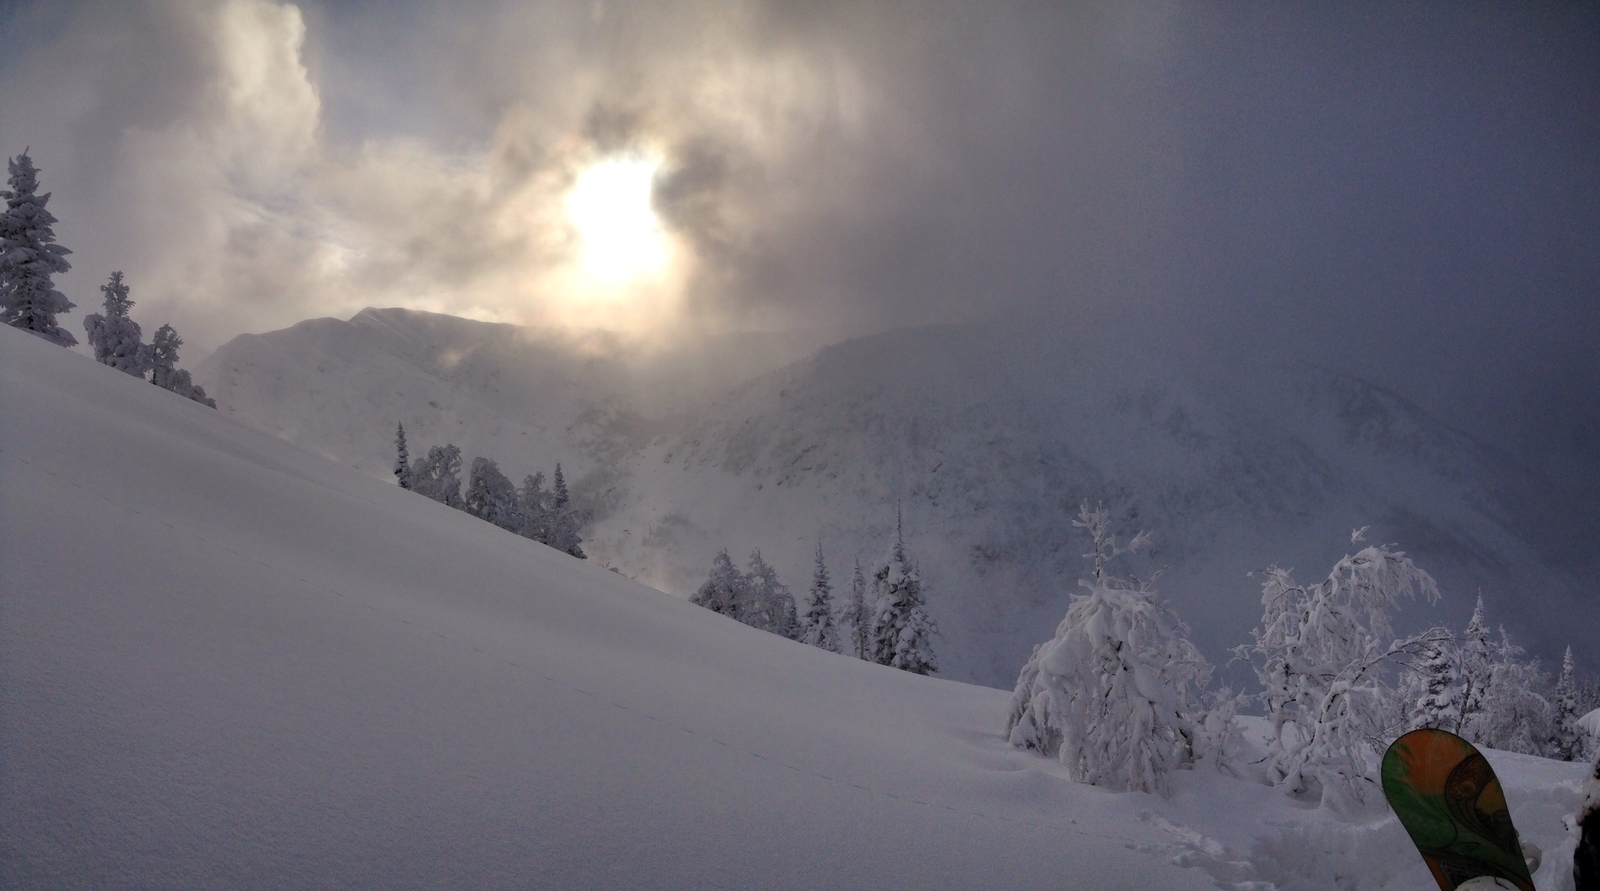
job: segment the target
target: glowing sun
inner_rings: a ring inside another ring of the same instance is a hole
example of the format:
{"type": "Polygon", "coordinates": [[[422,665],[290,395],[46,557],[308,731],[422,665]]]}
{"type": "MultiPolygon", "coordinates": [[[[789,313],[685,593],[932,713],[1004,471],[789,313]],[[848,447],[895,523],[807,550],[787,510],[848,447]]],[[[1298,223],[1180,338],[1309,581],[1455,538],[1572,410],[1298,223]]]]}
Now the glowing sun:
{"type": "Polygon", "coordinates": [[[579,263],[586,276],[596,284],[614,286],[660,274],[668,263],[669,237],[653,209],[651,200],[653,185],[660,162],[653,158],[631,155],[603,159],[580,173],[565,200],[565,210],[580,239],[579,263]]]}

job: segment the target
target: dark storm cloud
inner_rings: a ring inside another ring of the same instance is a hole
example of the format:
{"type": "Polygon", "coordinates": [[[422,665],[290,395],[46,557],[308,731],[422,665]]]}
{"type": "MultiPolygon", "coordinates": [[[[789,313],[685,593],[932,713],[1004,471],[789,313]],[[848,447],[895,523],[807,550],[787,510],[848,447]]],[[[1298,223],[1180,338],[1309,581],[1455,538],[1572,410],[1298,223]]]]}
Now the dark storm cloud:
{"type": "Polygon", "coordinates": [[[1266,333],[1408,391],[1469,429],[1486,418],[1497,428],[1514,428],[1531,396],[1552,392],[1574,410],[1596,390],[1600,256],[1593,248],[1600,215],[1600,60],[1589,50],[1600,37],[1593,6],[1462,7],[1445,14],[1378,6],[1340,10],[1317,8],[1214,10],[1190,16],[1184,31],[1194,45],[1180,60],[1185,171],[1176,212],[1187,234],[1173,240],[1177,258],[1192,270],[1193,315],[1218,327],[1241,324],[1253,335],[1266,333]]]}

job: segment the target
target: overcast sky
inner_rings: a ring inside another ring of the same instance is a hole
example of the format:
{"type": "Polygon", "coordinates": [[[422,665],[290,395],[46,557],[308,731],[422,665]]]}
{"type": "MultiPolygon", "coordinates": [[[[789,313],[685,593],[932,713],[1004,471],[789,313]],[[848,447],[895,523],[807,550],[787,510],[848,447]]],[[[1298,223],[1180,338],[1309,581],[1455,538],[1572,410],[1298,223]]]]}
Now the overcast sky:
{"type": "Polygon", "coordinates": [[[1297,4],[423,3],[139,2],[0,4],[0,154],[31,150],[76,267],[57,282],[80,307],[65,323],[76,332],[110,270],[124,269],[147,331],[171,320],[199,355],[235,335],[375,305],[400,305],[505,321],[586,325],[649,333],[799,326],[851,333],[929,321],[1042,316],[1094,325],[1138,325],[1204,350],[1273,349],[1367,376],[1563,478],[1600,484],[1600,4],[1297,4]],[[586,169],[613,157],[647,157],[657,166],[652,203],[672,252],[666,272],[605,290],[574,272],[579,246],[565,200],[586,169]]]}

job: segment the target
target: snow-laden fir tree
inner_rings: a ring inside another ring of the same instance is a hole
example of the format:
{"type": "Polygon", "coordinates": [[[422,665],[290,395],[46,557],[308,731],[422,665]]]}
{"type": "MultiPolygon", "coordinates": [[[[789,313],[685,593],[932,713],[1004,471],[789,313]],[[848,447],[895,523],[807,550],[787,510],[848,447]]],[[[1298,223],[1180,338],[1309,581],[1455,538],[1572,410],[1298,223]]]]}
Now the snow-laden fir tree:
{"type": "Polygon", "coordinates": [[[1087,593],[1075,594],[1052,640],[1038,646],[1020,672],[1007,719],[1006,732],[1010,743],[1060,758],[1075,780],[1114,789],[1165,793],[1167,773],[1189,765],[1202,753],[1207,711],[1202,697],[1212,669],[1186,637],[1187,629],[1156,596],[1153,579],[1121,578],[1108,571],[1111,560],[1148,547],[1151,538],[1141,531],[1124,547],[1117,547],[1106,508],[1091,509],[1085,501],[1074,524],[1090,533],[1091,577],[1080,581],[1087,593]]]}
{"type": "Polygon", "coordinates": [[[38,194],[38,172],[26,151],[8,162],[10,189],[0,192],[7,205],[0,217],[0,322],[29,331],[63,346],[76,345],[75,337],[57,324],[56,316],[75,307],[54,285],[52,276],[70,271],[70,264],[64,257],[72,252],[56,243],[52,225],[58,220],[46,209],[50,193],[38,194]]]}
{"type": "Polygon", "coordinates": [[[689,598],[692,603],[743,622],[742,604],[746,599],[744,592],[744,577],[734,565],[726,548],[720,550],[714,558],[712,568],[707,581],[689,598]]]}
{"type": "Polygon", "coordinates": [[[431,447],[429,452],[414,463],[411,472],[412,490],[426,497],[458,509],[462,507],[461,482],[462,456],[459,448],[453,444],[431,447]]]}
{"type": "Polygon", "coordinates": [[[847,647],[847,653],[863,660],[869,659],[872,614],[867,605],[868,584],[858,556],[855,560],[850,587],[841,619],[841,640],[847,647]]]}
{"type": "Polygon", "coordinates": [[[411,489],[410,462],[403,423],[397,422],[397,430],[395,442],[397,452],[397,456],[393,471],[399,486],[403,489],[411,489]]]}
{"type": "Polygon", "coordinates": [[[544,488],[544,476],[542,471],[526,476],[520,494],[524,518],[524,526],[520,533],[540,543],[548,545],[550,541],[550,516],[552,509],[552,494],[544,488]]]}
{"type": "Polygon", "coordinates": [[[839,638],[834,616],[832,588],[820,540],[816,550],[813,579],[800,616],[801,631],[800,639],[807,644],[833,652],[839,651],[839,638]]]}
{"type": "Polygon", "coordinates": [[[518,532],[526,525],[521,501],[514,485],[493,460],[483,457],[476,457],[471,465],[463,507],[470,514],[509,531],[518,532]]]}
{"type": "Polygon", "coordinates": [[[1490,640],[1485,615],[1483,597],[1479,594],[1471,620],[1462,635],[1458,650],[1458,671],[1461,683],[1459,702],[1460,725],[1453,731],[1471,742],[1477,735],[1494,670],[1494,648],[1490,640]]]}
{"type": "Polygon", "coordinates": [[[1550,746],[1553,756],[1567,761],[1580,760],[1585,757],[1585,734],[1577,723],[1583,713],[1578,710],[1577,688],[1572,650],[1569,645],[1565,650],[1561,670],[1552,701],[1552,738],[1550,746]]]}
{"type": "Polygon", "coordinates": [[[742,606],[740,620],[752,626],[793,640],[798,637],[799,626],[795,600],[788,588],[778,578],[775,569],[763,559],[760,550],[756,548],[750,556],[744,579],[745,600],[742,606]]]}
{"type": "Polygon", "coordinates": [[[158,329],[148,350],[152,384],[215,409],[216,402],[207,396],[203,388],[193,382],[189,371],[177,368],[178,350],[183,342],[171,325],[167,324],[158,329]]]}
{"type": "Polygon", "coordinates": [[[870,630],[871,659],[878,664],[886,665],[917,674],[930,675],[937,671],[937,660],[932,648],[932,639],[938,628],[928,614],[919,572],[909,557],[904,544],[902,524],[897,510],[896,538],[885,561],[873,574],[874,610],[870,630]]]}
{"type": "Polygon", "coordinates": [[[87,341],[97,361],[134,376],[141,377],[150,369],[151,359],[150,349],[142,343],[141,327],[129,317],[129,312],[134,303],[121,271],[113,271],[107,284],[100,287],[104,297],[104,312],[88,315],[84,320],[87,341]]]}
{"type": "Polygon", "coordinates": [[[1546,688],[1548,678],[1535,661],[1525,659],[1525,651],[1511,640],[1502,626],[1499,641],[1493,645],[1493,660],[1491,676],[1479,711],[1470,727],[1471,735],[1461,734],[1476,745],[1524,754],[1546,756],[1550,755],[1549,742],[1553,735],[1552,712],[1549,702],[1538,691],[1546,688]]]}
{"type": "Polygon", "coordinates": [[[554,469],[552,499],[547,524],[547,545],[579,559],[587,559],[581,547],[582,540],[579,531],[583,521],[579,511],[572,505],[567,485],[559,462],[554,469]]]}
{"type": "Polygon", "coordinates": [[[866,637],[862,630],[870,619],[865,610],[865,581],[858,557],[854,562],[854,574],[848,587],[841,597],[836,617],[836,629],[841,653],[863,659],[866,637]],[[856,586],[858,578],[861,586],[859,594],[856,586]]]}
{"type": "MultiPolygon", "coordinates": [[[[1385,730],[1385,705],[1392,693],[1384,670],[1393,663],[1414,660],[1426,645],[1443,639],[1438,628],[1396,640],[1389,616],[1401,597],[1414,598],[1420,593],[1430,604],[1439,597],[1436,582],[1402,553],[1385,546],[1369,546],[1338,561],[1324,581],[1312,586],[1299,585],[1287,570],[1274,566],[1265,571],[1262,599],[1264,614],[1251,645],[1238,647],[1235,654],[1252,665],[1262,685],[1270,732],[1264,762],[1270,782],[1294,797],[1317,800],[1343,814],[1382,798],[1374,771],[1374,743],[1385,730]]],[[[1362,529],[1352,534],[1352,544],[1362,541],[1362,529]]]]}
{"type": "Polygon", "coordinates": [[[1436,636],[1440,639],[1427,640],[1421,645],[1415,669],[1420,688],[1412,707],[1408,729],[1428,727],[1454,731],[1460,724],[1459,698],[1461,687],[1454,650],[1450,641],[1443,639],[1445,634],[1441,628],[1436,636]]]}

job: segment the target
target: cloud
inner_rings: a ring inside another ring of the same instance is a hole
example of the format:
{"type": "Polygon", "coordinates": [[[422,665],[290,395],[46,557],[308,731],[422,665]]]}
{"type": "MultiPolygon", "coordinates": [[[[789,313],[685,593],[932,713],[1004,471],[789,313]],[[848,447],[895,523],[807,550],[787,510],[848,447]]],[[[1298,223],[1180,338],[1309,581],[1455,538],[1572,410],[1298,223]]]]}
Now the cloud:
{"type": "MultiPolygon", "coordinates": [[[[208,3],[84,4],[13,68],[28,75],[3,97],[8,107],[24,107],[31,85],[75,100],[36,103],[0,130],[9,143],[30,132],[54,133],[63,151],[43,153],[78,233],[78,250],[95,274],[122,267],[147,308],[183,318],[195,343],[211,345],[229,334],[384,302],[510,321],[595,325],[620,329],[794,324],[880,327],[916,308],[922,318],[960,315],[978,292],[1006,299],[1093,272],[1089,257],[1125,252],[1089,224],[1127,215],[1099,189],[1076,189],[1073,177],[1039,177],[1023,143],[1045,141],[1064,168],[1101,169],[1107,141],[1095,14],[1086,35],[1057,46],[1017,21],[967,44],[977,14],[950,8],[944,20],[902,22],[882,11],[732,3],[573,8],[477,5],[454,17],[412,8],[399,17],[410,37],[379,23],[376,47],[341,10],[262,0],[216,0],[208,3]],[[573,232],[560,213],[561,197],[583,165],[610,153],[640,149],[665,158],[654,204],[682,249],[677,277],[646,294],[573,300],[573,232]],[[1073,55],[1067,82],[1030,83],[1029,61],[1053,49],[1073,55]],[[1040,90],[1061,94],[1066,119],[1030,134],[1040,90]],[[1013,262],[1019,242],[1061,262],[1045,272],[1013,262]]],[[[1125,177],[1118,188],[1136,194],[1141,183],[1125,177]]]]}
{"type": "Polygon", "coordinates": [[[1088,328],[1122,326],[1220,356],[1270,347],[1393,385],[1470,431],[1600,484],[1592,395],[1600,388],[1600,256],[1600,122],[1590,112],[1600,100],[1600,12],[1576,6],[1473,7],[1449,13],[1376,7],[1221,7],[1186,3],[884,4],[731,0],[647,3],[292,4],[278,0],[90,2],[34,5],[12,15],[0,75],[0,144],[8,154],[31,144],[77,267],[62,284],[84,304],[111,269],[123,268],[148,319],[173,322],[202,349],[235,334],[386,303],[493,319],[670,331],[797,325],[849,333],[926,321],[1025,315],[1088,328]],[[561,201],[583,167],[608,153],[633,150],[663,159],[653,203],[675,239],[673,275],[617,294],[576,293],[574,236],[561,201]],[[1571,415],[1551,428],[1552,405],[1571,415]]]}
{"type": "MultiPolygon", "coordinates": [[[[267,0],[220,0],[210,3],[86,4],[57,26],[62,32],[14,65],[26,77],[3,97],[8,109],[26,106],[28,87],[79,97],[71,102],[36,102],[0,133],[10,143],[26,131],[52,133],[60,150],[36,152],[63,194],[57,205],[94,273],[124,268],[146,308],[183,317],[195,342],[212,345],[229,334],[377,304],[396,304],[485,318],[631,329],[739,324],[729,292],[742,278],[724,271],[760,250],[788,212],[821,194],[822,173],[796,175],[815,130],[850,126],[841,66],[818,71],[802,47],[771,46],[757,59],[744,40],[751,21],[683,8],[662,18],[594,10],[585,20],[567,21],[547,10],[479,8],[460,67],[425,96],[460,111],[438,113],[432,127],[376,126],[357,132],[330,116],[318,78],[350,73],[335,47],[308,45],[307,16],[295,5],[267,0]],[[664,153],[667,171],[656,199],[684,249],[681,273],[674,282],[641,284],[635,293],[572,299],[573,231],[561,214],[562,196],[583,166],[609,153],[641,148],[664,153]],[[549,35],[552,19],[569,30],[549,35]]],[[[359,66],[438,66],[438,54],[358,61],[359,66]]],[[[445,21],[419,23],[448,36],[445,21]]],[[[345,93],[334,110],[362,101],[345,93]]]]}

